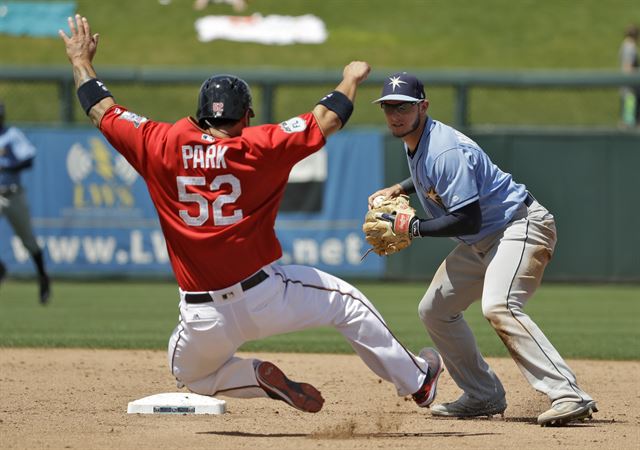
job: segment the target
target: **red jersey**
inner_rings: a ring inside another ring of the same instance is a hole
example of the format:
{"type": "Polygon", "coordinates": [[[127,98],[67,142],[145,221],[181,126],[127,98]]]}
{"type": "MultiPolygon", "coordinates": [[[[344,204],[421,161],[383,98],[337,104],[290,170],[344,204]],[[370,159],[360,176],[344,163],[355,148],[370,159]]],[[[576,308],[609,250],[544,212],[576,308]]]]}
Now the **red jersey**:
{"type": "Polygon", "coordinates": [[[186,291],[204,291],[221,289],[243,280],[264,266],[280,258],[283,252],[274,230],[276,216],[292,167],[299,161],[318,150],[324,145],[325,139],[312,113],[307,113],[277,125],[271,124],[245,128],[240,136],[222,139],[211,136],[189,116],[173,124],[152,121],[128,111],[120,105],[114,105],[105,113],[99,128],[107,139],[129,162],[145,180],[152,200],[158,213],[173,270],[180,288],[186,291]]]}

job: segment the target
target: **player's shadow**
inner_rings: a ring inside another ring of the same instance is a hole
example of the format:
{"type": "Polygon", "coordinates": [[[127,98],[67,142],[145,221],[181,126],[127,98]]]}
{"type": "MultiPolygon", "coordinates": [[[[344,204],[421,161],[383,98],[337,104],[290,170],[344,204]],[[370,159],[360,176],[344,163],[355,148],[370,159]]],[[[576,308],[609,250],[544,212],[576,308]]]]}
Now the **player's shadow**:
{"type": "MultiPolygon", "coordinates": [[[[393,438],[416,437],[460,437],[483,436],[498,435],[502,433],[492,433],[486,432],[482,433],[464,432],[453,432],[421,432],[417,433],[401,432],[358,433],[350,433],[348,438],[364,438],[368,439],[375,438],[393,438]]],[[[323,433],[319,434],[312,433],[308,434],[304,433],[254,433],[235,431],[207,431],[205,432],[198,432],[195,434],[208,434],[224,436],[243,437],[279,438],[302,437],[307,437],[313,439],[332,439],[331,435],[323,433]]],[[[348,437],[340,435],[333,438],[343,438],[348,437]]]]}
{"type": "MultiPolygon", "coordinates": [[[[588,419],[584,421],[569,422],[571,423],[555,426],[551,426],[551,428],[570,428],[593,427],[597,425],[606,424],[610,424],[616,422],[621,423],[625,423],[622,421],[611,420],[601,419],[588,419]]],[[[502,420],[506,422],[515,422],[526,423],[537,426],[540,426],[537,422],[536,418],[528,417],[508,417],[502,420]]]]}

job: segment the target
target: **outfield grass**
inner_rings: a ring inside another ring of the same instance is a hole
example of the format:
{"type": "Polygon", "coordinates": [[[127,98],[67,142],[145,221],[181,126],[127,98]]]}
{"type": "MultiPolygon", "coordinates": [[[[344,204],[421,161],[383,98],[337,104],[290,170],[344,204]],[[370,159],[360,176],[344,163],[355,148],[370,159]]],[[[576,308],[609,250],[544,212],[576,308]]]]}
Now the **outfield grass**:
{"type": "MultiPolygon", "coordinates": [[[[254,0],[243,14],[315,14],[325,21],[330,36],[325,43],[318,45],[269,46],[225,41],[198,43],[194,25],[196,18],[209,14],[235,15],[229,5],[212,5],[202,12],[192,10],[193,0],[174,0],[167,6],[161,6],[157,0],[77,0],[78,12],[89,17],[94,30],[100,33],[101,41],[96,60],[97,69],[109,67],[207,67],[213,71],[254,68],[339,70],[352,58],[369,61],[375,71],[386,74],[399,70],[459,69],[525,70],[572,69],[618,70],[618,50],[625,26],[640,21],[640,8],[632,0],[517,0],[306,0],[254,0]]],[[[575,91],[478,89],[471,92],[470,117],[472,124],[514,124],[615,126],[618,119],[619,98],[617,89],[592,89],[575,91]]],[[[111,86],[116,99],[139,113],[160,120],[172,121],[193,113],[198,84],[187,87],[111,86]]],[[[58,120],[58,107],[42,108],[42,104],[56,105],[58,93],[54,85],[18,83],[0,83],[0,96],[7,100],[9,120],[21,122],[54,122],[58,120]]],[[[35,38],[0,35],[3,64],[65,66],[67,62],[60,38],[35,38]]],[[[288,88],[277,93],[276,120],[282,120],[310,109],[326,88],[288,88]]],[[[382,115],[369,102],[378,95],[379,87],[366,87],[358,97],[351,124],[383,124],[382,115]]],[[[426,87],[432,102],[431,113],[441,120],[450,122],[453,117],[453,97],[451,88],[426,87]]],[[[259,121],[261,108],[259,94],[255,103],[259,121]]],[[[81,123],[86,123],[80,111],[75,115],[81,123]]]]}
{"type": "MultiPolygon", "coordinates": [[[[36,283],[24,281],[7,281],[0,288],[0,347],[68,347],[165,349],[168,338],[177,321],[177,288],[172,282],[78,282],[60,281],[55,283],[52,303],[46,307],[38,305],[36,283]]],[[[637,321],[640,316],[640,286],[588,285],[567,285],[548,284],[541,287],[526,309],[566,358],[578,358],[640,360],[640,328],[637,321]]],[[[420,283],[355,282],[357,286],[374,302],[398,338],[414,351],[431,344],[417,316],[417,305],[425,287],[420,283]]],[[[245,344],[241,350],[254,351],[348,353],[352,351],[344,339],[335,330],[322,328],[284,335],[245,344]]],[[[465,315],[475,333],[482,352],[488,356],[507,356],[506,350],[482,315],[476,302],[465,315]]]]}

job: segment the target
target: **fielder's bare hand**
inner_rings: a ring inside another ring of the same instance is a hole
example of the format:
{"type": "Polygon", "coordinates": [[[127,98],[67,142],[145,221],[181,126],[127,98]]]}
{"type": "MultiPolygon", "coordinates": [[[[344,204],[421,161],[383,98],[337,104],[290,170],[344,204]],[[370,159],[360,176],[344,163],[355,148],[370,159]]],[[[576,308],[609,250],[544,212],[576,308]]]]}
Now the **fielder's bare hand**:
{"type": "Polygon", "coordinates": [[[405,193],[400,184],[395,184],[395,185],[385,188],[379,190],[375,192],[368,197],[368,209],[371,210],[374,206],[374,198],[381,196],[388,198],[394,198],[405,193]]]}
{"type": "Polygon", "coordinates": [[[88,20],[76,13],[75,18],[69,17],[68,22],[71,36],[67,36],[63,30],[59,30],[58,34],[64,41],[68,58],[73,65],[80,63],[87,62],[91,63],[96,52],[99,38],[99,34],[92,34],[88,20]]]}

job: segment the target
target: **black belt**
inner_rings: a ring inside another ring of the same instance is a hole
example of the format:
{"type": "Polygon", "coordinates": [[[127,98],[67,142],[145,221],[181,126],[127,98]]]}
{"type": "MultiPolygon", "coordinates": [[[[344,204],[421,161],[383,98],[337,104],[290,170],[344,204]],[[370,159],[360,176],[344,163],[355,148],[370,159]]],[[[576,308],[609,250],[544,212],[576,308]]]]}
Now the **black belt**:
{"type": "Polygon", "coordinates": [[[528,207],[532,206],[531,205],[535,200],[535,199],[531,194],[527,192],[527,196],[524,201],[524,204],[528,207]]]}
{"type": "MultiPolygon", "coordinates": [[[[243,291],[246,291],[256,286],[269,277],[269,276],[264,270],[260,270],[259,272],[241,282],[240,285],[243,291]]],[[[207,293],[186,293],[184,298],[186,303],[193,304],[197,304],[204,303],[212,301],[212,297],[207,293]]]]}

